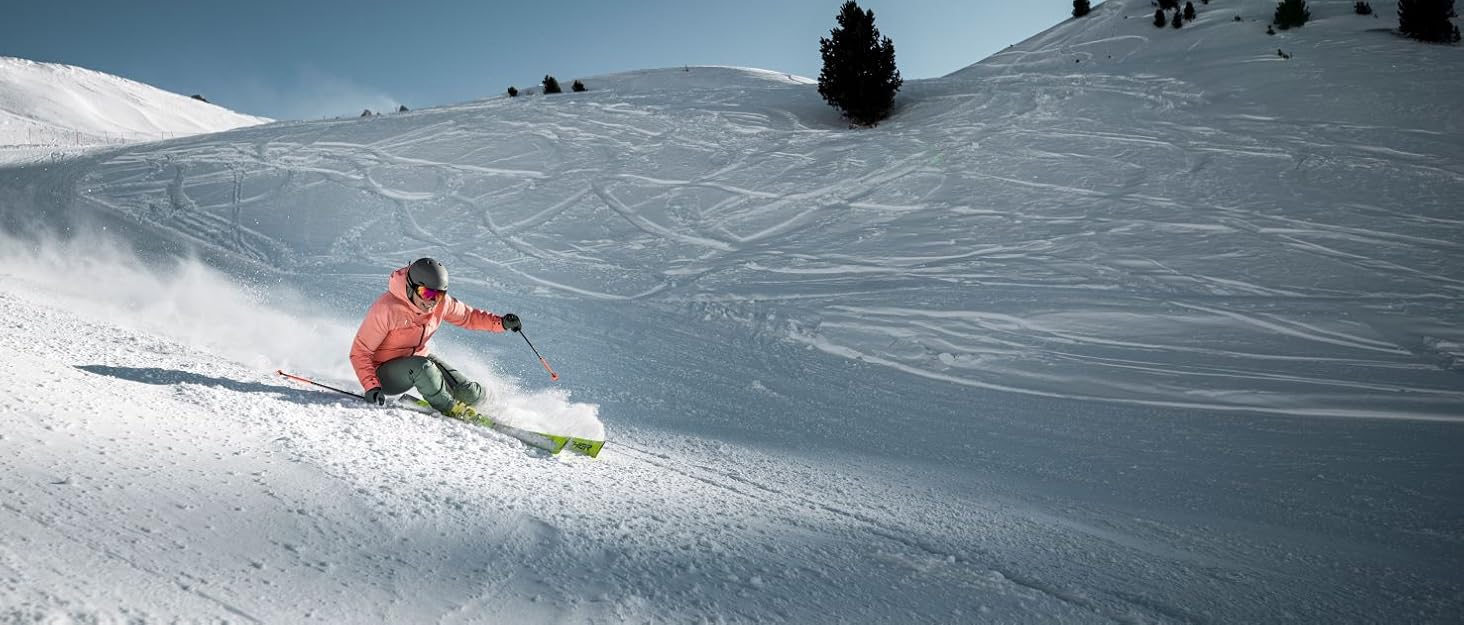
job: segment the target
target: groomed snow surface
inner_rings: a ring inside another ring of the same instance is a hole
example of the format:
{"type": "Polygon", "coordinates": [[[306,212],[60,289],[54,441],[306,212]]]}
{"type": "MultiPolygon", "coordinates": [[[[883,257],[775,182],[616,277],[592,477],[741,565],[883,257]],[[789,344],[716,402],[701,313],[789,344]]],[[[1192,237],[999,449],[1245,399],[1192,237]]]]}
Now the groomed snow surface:
{"type": "Polygon", "coordinates": [[[1312,2],[1308,25],[1269,37],[1270,0],[1213,0],[1184,29],[1153,28],[1149,2],[1115,0],[946,78],[907,81],[894,117],[874,129],[848,129],[805,79],[769,71],[691,66],[585,78],[588,93],[505,97],[366,119],[276,123],[147,144],[98,148],[0,169],[0,425],[0,623],[1457,623],[1464,610],[1464,172],[1464,48],[1413,43],[1392,34],[1394,3],[1373,2],[1378,18],[1353,15],[1351,1],[1312,2]],[[520,426],[608,438],[600,458],[546,455],[496,433],[403,410],[383,409],[278,378],[279,367],[359,392],[345,355],[358,321],[393,270],[422,255],[445,261],[459,299],[494,312],[513,312],[562,379],[552,383],[520,336],[442,329],[434,350],[493,390],[492,407],[520,426]]]}

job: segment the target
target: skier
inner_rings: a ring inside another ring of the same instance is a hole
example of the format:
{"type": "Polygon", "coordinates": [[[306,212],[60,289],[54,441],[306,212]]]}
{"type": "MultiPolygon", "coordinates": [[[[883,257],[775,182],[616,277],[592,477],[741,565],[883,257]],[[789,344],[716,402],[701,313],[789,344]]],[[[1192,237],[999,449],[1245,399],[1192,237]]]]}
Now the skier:
{"type": "Polygon", "coordinates": [[[427,343],[443,321],[469,329],[494,332],[519,331],[523,325],[514,313],[501,316],[471,307],[448,295],[448,272],[441,263],[431,258],[421,258],[389,275],[387,290],[371,306],[356,335],[350,353],[350,360],[363,387],[365,401],[385,405],[386,396],[403,393],[414,387],[433,408],[448,416],[462,418],[475,416],[474,407],[485,398],[480,383],[468,380],[459,372],[430,353],[427,343]]]}

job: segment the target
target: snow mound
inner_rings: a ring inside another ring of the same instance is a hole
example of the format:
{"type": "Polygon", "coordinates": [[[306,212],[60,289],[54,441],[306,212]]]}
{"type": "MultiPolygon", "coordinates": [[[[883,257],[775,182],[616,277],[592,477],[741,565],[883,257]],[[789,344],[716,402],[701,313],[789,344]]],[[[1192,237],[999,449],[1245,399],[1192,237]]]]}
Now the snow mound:
{"type": "Polygon", "coordinates": [[[270,119],[237,113],[210,103],[109,74],[74,66],[39,62],[10,57],[0,57],[0,146],[35,145],[59,145],[68,146],[134,142],[204,134],[270,122],[270,119]]]}

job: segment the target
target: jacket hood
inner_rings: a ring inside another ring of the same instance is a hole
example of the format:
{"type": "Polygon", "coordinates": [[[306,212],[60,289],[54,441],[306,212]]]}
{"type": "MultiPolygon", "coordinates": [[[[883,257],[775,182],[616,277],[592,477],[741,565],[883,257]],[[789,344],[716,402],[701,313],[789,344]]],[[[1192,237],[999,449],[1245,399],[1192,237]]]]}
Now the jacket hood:
{"type": "Polygon", "coordinates": [[[406,266],[394,271],[389,277],[387,291],[396,298],[406,303],[411,304],[408,294],[407,273],[410,266],[406,266]]]}

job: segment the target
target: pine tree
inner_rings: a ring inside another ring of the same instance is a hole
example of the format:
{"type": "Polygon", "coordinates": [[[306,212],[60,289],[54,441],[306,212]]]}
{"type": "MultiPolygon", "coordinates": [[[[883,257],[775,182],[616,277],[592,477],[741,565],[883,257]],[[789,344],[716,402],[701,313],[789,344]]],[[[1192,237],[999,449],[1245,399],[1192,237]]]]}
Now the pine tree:
{"type": "Polygon", "coordinates": [[[1183,13],[1185,21],[1193,21],[1196,17],[1196,12],[1192,2],[1187,1],[1185,4],[1183,13]]]}
{"type": "Polygon", "coordinates": [[[510,86],[507,91],[508,97],[516,97],[519,93],[515,86],[510,86]]]}
{"type": "Polygon", "coordinates": [[[1283,30],[1304,25],[1309,19],[1310,15],[1305,0],[1281,0],[1278,4],[1274,13],[1273,22],[1277,27],[1283,30]]]}
{"type": "Polygon", "coordinates": [[[1158,5],[1160,9],[1167,10],[1173,9],[1177,10],[1179,8],[1179,4],[1178,0],[1158,0],[1158,5]]]}
{"type": "Polygon", "coordinates": [[[1183,16],[1180,11],[1176,10],[1172,19],[1171,24],[1172,28],[1178,29],[1183,27],[1183,16]]]}
{"type": "Polygon", "coordinates": [[[1410,37],[1424,41],[1441,42],[1457,41],[1454,27],[1448,19],[1454,16],[1454,0],[1398,0],[1399,31],[1410,37]]]}
{"type": "Polygon", "coordinates": [[[544,94],[558,94],[563,92],[556,78],[551,75],[546,75],[542,82],[544,94]]]}
{"type": "Polygon", "coordinates": [[[577,79],[572,82],[572,92],[583,92],[587,90],[584,84],[579,80],[577,79]]]}
{"type": "Polygon", "coordinates": [[[1073,15],[1075,18],[1084,16],[1091,12],[1090,0],[1074,0],[1073,5],[1073,15]]]}
{"type": "Polygon", "coordinates": [[[895,51],[891,39],[881,36],[874,24],[873,10],[861,10],[855,1],[850,0],[843,5],[837,18],[838,26],[830,31],[830,38],[819,38],[823,64],[818,81],[818,93],[831,105],[842,110],[851,121],[861,125],[872,125],[888,116],[895,96],[903,82],[895,65],[895,51]]]}
{"type": "Polygon", "coordinates": [[[1159,9],[1156,9],[1154,16],[1154,25],[1161,28],[1166,25],[1167,21],[1163,8],[1159,9]]]}

